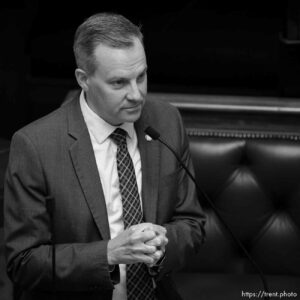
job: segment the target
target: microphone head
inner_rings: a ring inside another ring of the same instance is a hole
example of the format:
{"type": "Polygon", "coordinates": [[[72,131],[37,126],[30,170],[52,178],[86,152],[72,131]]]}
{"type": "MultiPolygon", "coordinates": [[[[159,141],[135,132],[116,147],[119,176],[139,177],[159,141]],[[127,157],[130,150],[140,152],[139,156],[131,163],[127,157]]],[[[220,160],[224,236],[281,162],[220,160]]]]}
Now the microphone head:
{"type": "Polygon", "coordinates": [[[143,131],[154,140],[157,140],[160,136],[160,135],[156,130],[149,126],[143,131]]]}

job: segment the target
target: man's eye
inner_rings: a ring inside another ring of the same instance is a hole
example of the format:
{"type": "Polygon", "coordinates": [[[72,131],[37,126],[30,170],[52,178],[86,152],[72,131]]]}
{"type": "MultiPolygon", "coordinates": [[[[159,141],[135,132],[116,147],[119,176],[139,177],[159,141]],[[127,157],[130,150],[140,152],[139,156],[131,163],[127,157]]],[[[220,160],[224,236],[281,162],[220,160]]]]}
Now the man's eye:
{"type": "Polygon", "coordinates": [[[122,87],[125,83],[125,81],[123,80],[115,80],[117,81],[113,81],[112,84],[114,87],[122,87]]]}
{"type": "Polygon", "coordinates": [[[146,73],[143,73],[140,75],[139,76],[137,79],[138,82],[143,82],[146,76],[146,73]]]}

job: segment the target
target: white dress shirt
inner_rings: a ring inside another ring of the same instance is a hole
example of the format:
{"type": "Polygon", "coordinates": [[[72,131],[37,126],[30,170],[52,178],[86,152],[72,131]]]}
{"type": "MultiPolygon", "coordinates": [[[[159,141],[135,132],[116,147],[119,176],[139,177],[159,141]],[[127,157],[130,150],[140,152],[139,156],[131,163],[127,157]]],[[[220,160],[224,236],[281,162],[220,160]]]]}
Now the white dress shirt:
{"type": "MultiPolygon", "coordinates": [[[[114,238],[124,230],[124,225],[122,217],[123,209],[121,196],[120,192],[116,158],[117,146],[109,137],[114,130],[119,127],[123,129],[128,133],[127,138],[127,144],[129,153],[132,159],[135,171],[140,199],[141,201],[141,187],[142,177],[140,153],[138,149],[138,143],[136,134],[133,123],[124,123],[117,127],[109,124],[96,114],[88,105],[85,98],[84,92],[82,90],[80,97],[80,105],[83,116],[89,132],[96,160],[98,170],[105,199],[111,238],[114,238]]],[[[126,300],[126,265],[120,265],[120,283],[116,285],[113,294],[113,300],[126,300]]]]}

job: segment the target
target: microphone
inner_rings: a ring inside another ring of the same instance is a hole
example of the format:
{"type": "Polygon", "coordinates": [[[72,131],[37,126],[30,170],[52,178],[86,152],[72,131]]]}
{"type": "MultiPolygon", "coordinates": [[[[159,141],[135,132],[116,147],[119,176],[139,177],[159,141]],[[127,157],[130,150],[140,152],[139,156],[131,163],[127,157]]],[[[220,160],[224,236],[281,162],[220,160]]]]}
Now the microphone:
{"type": "Polygon", "coordinates": [[[245,255],[252,265],[257,272],[262,282],[265,293],[264,300],[269,299],[269,291],[266,279],[261,269],[255,261],[239,239],[235,235],[229,226],[220,214],[217,208],[208,196],[206,192],[199,186],[195,178],[176,152],[167,142],[160,137],[160,133],[151,127],[149,126],[143,131],[154,140],[157,140],[169,149],[173,154],[176,158],[179,163],[186,172],[195,185],[197,190],[207,202],[210,206],[221,222],[224,227],[231,236],[232,238],[245,255]]]}

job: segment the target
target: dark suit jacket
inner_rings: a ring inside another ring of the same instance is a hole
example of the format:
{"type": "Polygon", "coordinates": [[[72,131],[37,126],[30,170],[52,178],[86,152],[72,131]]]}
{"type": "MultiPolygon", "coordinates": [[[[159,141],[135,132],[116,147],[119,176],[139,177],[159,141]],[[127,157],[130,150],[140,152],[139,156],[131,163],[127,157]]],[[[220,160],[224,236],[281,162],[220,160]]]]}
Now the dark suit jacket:
{"type": "MultiPolygon", "coordinates": [[[[55,232],[56,254],[56,279],[57,299],[111,299],[113,285],[107,264],[107,245],[110,235],[105,202],[91,142],[80,108],[78,97],[52,113],[18,131],[12,139],[9,163],[5,185],[5,233],[8,274],[20,291],[21,299],[51,299],[52,278],[51,274],[51,232],[55,232]],[[53,211],[53,229],[49,211],[53,211]]],[[[169,242],[166,249],[166,258],[158,280],[164,280],[170,272],[182,266],[189,252],[199,248],[203,238],[203,214],[195,194],[195,188],[170,152],[156,141],[148,142],[145,138],[144,129],[149,125],[153,125],[176,150],[191,169],[191,161],[188,148],[188,143],[179,113],[174,107],[162,102],[150,101],[145,104],[141,118],[135,124],[137,133],[142,165],[142,194],[144,221],[166,226],[169,242]]]]}

